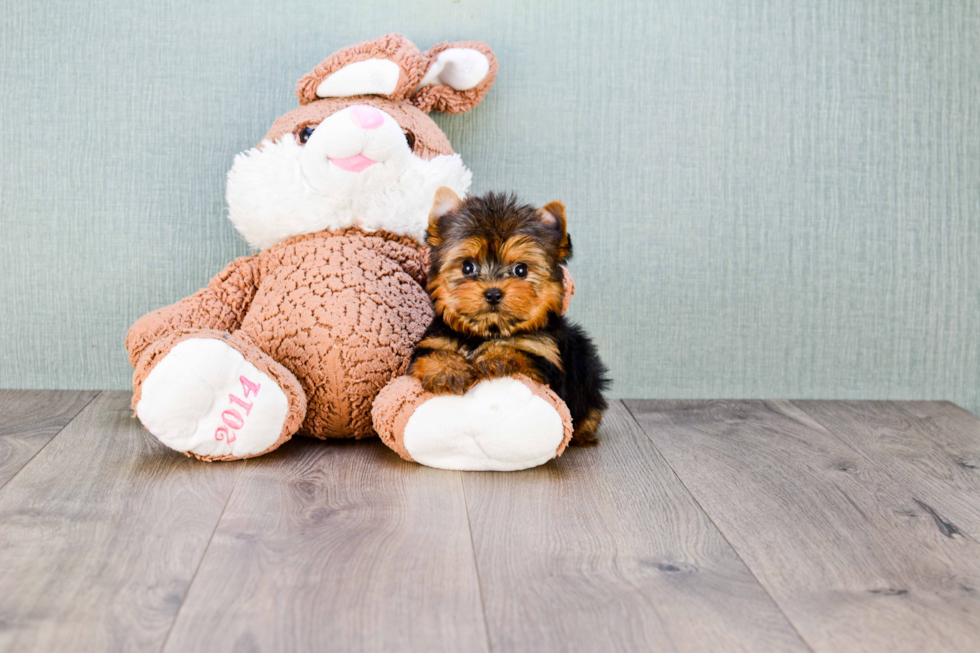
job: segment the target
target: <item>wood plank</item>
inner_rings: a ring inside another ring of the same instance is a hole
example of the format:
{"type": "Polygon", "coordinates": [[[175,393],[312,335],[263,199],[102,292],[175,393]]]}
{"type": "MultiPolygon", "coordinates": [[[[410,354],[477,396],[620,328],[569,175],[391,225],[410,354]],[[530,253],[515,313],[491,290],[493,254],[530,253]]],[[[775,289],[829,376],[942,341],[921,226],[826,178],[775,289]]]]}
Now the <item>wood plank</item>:
{"type": "Polygon", "coordinates": [[[875,465],[906,485],[923,505],[923,510],[937,510],[950,519],[950,527],[968,534],[980,542],[980,418],[948,402],[906,402],[796,401],[792,402],[862,455],[866,464],[875,465]]]}
{"type": "Polygon", "coordinates": [[[470,472],[463,478],[493,651],[642,650],[692,651],[807,650],[799,636],[665,463],[620,402],[613,403],[603,422],[599,447],[570,449],[559,459],[540,468],[507,474],[470,472]]]}
{"type": "Polygon", "coordinates": [[[806,640],[816,651],[871,651],[976,650],[980,637],[980,548],[975,540],[941,526],[941,516],[924,509],[906,487],[867,461],[790,402],[631,401],[626,403],[677,474],[806,640]]]}
{"type": "Polygon", "coordinates": [[[0,390],[0,489],[99,393],[94,391],[0,390]]]}
{"type": "Polygon", "coordinates": [[[169,639],[166,651],[297,650],[374,651],[486,651],[487,642],[459,472],[439,471],[402,461],[377,440],[356,442],[324,442],[299,438],[281,451],[250,461],[223,517],[169,639]]]}
{"type": "Polygon", "coordinates": [[[159,651],[240,472],[243,463],[209,465],[172,452],[153,439],[131,415],[129,392],[101,393],[0,492],[0,651],[46,650],[159,651]]]}

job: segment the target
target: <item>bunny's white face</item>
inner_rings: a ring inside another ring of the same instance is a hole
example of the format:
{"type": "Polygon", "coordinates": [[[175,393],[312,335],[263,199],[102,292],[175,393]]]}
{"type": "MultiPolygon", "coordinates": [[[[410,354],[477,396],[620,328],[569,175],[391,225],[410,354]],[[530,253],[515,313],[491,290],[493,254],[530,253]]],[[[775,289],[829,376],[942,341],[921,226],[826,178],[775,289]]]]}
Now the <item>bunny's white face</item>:
{"type": "Polygon", "coordinates": [[[375,165],[392,169],[403,169],[411,164],[412,154],[405,135],[396,121],[387,113],[371,106],[358,104],[336,112],[318,125],[306,125],[296,137],[304,147],[301,165],[304,175],[311,186],[322,192],[332,194],[341,193],[352,188],[360,174],[375,165]]]}
{"type": "Polygon", "coordinates": [[[442,155],[426,160],[415,155],[409,147],[408,136],[390,114],[368,105],[352,105],[333,113],[317,124],[308,124],[274,142],[264,141],[261,146],[238,155],[228,176],[227,193],[229,217],[239,231],[254,248],[265,248],[294,236],[329,229],[340,229],[356,225],[369,231],[380,229],[424,241],[429,211],[436,189],[446,185],[462,196],[468,191],[472,175],[457,155],[442,155]]]}

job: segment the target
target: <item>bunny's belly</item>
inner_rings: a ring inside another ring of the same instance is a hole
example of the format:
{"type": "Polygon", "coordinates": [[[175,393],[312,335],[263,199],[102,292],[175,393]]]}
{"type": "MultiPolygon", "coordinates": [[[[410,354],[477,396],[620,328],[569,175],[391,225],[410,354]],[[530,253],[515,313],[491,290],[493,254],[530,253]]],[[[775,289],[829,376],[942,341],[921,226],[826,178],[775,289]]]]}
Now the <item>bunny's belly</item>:
{"type": "Polygon", "coordinates": [[[250,340],[296,375],[307,395],[307,415],[300,432],[317,437],[365,437],[373,434],[370,412],[373,399],[390,379],[405,372],[413,349],[432,319],[431,301],[422,286],[423,250],[407,239],[349,230],[339,233],[317,234],[288,241],[263,252],[263,279],[240,330],[250,340]]]}

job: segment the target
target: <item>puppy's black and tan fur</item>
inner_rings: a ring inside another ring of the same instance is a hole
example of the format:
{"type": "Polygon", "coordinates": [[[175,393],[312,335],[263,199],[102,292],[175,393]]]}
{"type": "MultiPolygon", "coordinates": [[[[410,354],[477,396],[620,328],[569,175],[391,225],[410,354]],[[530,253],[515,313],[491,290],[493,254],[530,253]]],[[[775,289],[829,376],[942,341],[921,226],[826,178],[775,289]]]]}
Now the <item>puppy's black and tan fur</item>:
{"type": "Polygon", "coordinates": [[[409,373],[418,378],[427,391],[438,393],[462,393],[478,381],[489,378],[521,374],[550,386],[568,406],[574,425],[572,444],[595,444],[595,434],[607,405],[601,392],[607,387],[606,369],[586,333],[561,317],[564,290],[561,265],[571,257],[572,245],[566,231],[565,209],[561,202],[551,202],[541,209],[518,203],[514,197],[494,193],[461,201],[450,189],[440,187],[430,215],[428,237],[432,257],[428,286],[437,314],[414,352],[409,373]]]}

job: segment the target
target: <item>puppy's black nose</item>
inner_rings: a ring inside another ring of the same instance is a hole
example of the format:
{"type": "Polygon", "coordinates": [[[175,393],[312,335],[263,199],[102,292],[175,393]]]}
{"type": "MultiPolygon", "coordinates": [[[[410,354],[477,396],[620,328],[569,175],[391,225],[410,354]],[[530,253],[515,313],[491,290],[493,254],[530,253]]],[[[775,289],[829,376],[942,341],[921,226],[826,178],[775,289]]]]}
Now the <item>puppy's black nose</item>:
{"type": "Polygon", "coordinates": [[[486,300],[488,304],[493,305],[499,304],[503,297],[503,292],[498,288],[491,288],[486,290],[484,295],[486,300]]]}

